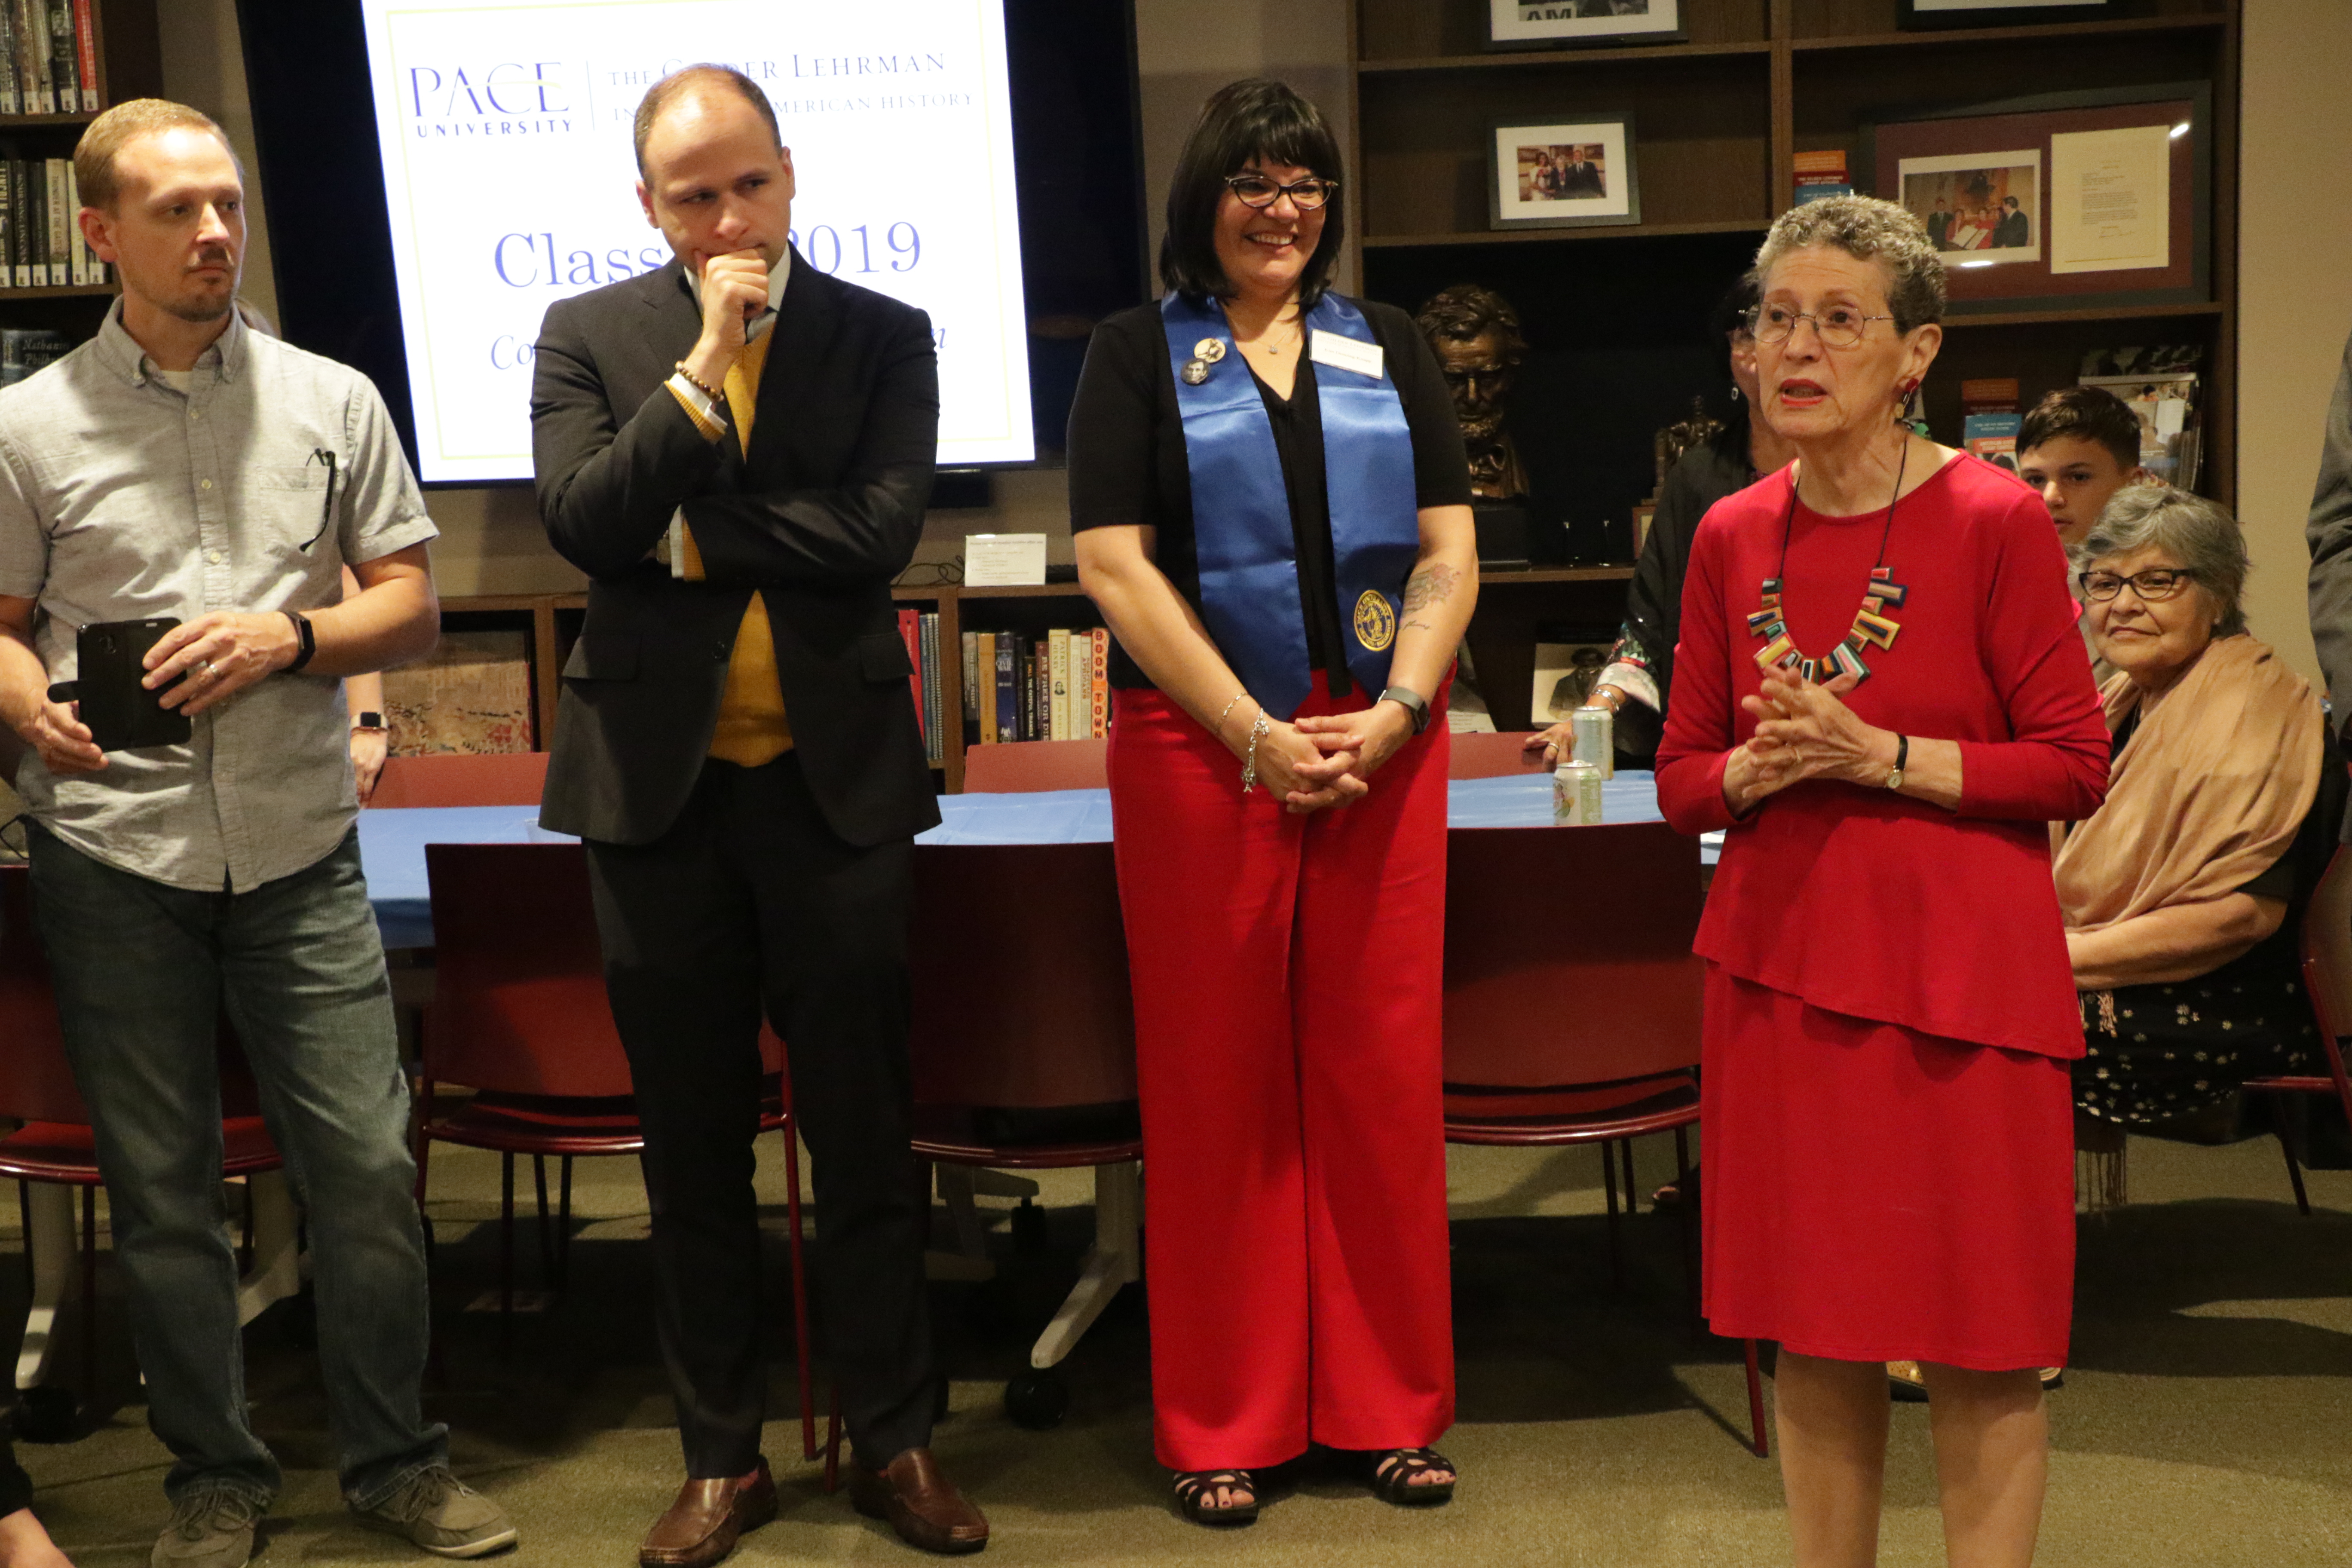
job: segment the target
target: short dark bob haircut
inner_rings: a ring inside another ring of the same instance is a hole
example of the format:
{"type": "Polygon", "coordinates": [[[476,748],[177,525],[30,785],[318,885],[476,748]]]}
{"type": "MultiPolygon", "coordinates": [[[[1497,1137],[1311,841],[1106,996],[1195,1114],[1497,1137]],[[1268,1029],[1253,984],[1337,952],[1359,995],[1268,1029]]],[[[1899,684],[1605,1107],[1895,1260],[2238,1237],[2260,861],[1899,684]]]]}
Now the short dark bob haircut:
{"type": "Polygon", "coordinates": [[[1225,86],[1209,99],[1179,158],[1169,189],[1159,269],[1164,287],[1196,305],[1209,296],[1228,297],[1234,291],[1215,251],[1216,216],[1229,178],[1255,159],[1307,168],[1336,185],[1326,205],[1323,233],[1300,278],[1300,310],[1317,305],[1328,286],[1344,229],[1342,158],[1337,141],[1316,106],[1281,80],[1250,78],[1225,86]]]}

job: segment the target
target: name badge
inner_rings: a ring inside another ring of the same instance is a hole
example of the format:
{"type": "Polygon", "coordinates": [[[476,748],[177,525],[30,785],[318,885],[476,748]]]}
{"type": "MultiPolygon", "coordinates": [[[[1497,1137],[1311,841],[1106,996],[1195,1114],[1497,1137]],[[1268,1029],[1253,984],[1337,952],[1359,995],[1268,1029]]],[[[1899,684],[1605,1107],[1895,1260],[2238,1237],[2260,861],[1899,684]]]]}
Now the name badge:
{"type": "Polygon", "coordinates": [[[1335,332],[1318,330],[1310,334],[1310,356],[1315,363],[1358,374],[1375,381],[1382,378],[1384,368],[1384,352],[1381,345],[1335,332]]]}

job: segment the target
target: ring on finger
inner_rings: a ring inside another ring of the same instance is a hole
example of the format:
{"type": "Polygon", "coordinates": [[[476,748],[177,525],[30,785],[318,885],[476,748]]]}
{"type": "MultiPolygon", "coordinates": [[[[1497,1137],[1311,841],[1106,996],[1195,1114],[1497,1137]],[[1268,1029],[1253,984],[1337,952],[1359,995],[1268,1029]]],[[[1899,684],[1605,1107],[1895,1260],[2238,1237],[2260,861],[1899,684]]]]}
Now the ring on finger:
{"type": "Polygon", "coordinates": [[[195,673],[209,679],[214,674],[214,667],[209,660],[199,658],[191,667],[192,673],[195,673]]]}

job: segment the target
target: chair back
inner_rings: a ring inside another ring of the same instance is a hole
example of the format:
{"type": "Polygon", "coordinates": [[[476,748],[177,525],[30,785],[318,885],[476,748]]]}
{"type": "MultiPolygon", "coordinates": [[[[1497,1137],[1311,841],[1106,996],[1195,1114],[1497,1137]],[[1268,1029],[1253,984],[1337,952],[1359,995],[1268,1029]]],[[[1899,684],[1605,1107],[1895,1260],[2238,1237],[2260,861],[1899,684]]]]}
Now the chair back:
{"type": "MultiPolygon", "coordinates": [[[[32,921],[29,875],[25,866],[0,867],[0,1119],[88,1125],[91,1119],[72,1078],[46,957],[32,921]]],[[[216,1032],[223,1114],[230,1119],[259,1115],[259,1093],[242,1051],[224,1020],[216,1032]]]]}
{"type": "Polygon", "coordinates": [[[400,808],[541,804],[549,756],[543,752],[506,753],[397,756],[387,758],[369,804],[371,808],[400,808]]]}
{"type": "Polygon", "coordinates": [[[1463,1088],[1550,1088],[1613,1083],[1687,1068],[1699,1060],[1702,966],[1692,952],[1701,905],[1698,844],[1661,822],[1584,826],[1463,830],[1450,834],[1444,951],[1444,1080],[1463,1088]]]}
{"type": "Polygon", "coordinates": [[[0,1050],[0,1118],[88,1125],[90,1119],[71,1077],[45,956],[32,923],[28,870],[23,866],[0,867],[0,1031],[5,1031],[7,1045],[0,1050]]]}
{"type": "MultiPolygon", "coordinates": [[[[436,947],[435,989],[420,1042],[425,1076],[434,1081],[501,1093],[582,1098],[619,1098],[634,1093],[629,1068],[609,1006],[583,846],[576,844],[427,844],[425,851],[436,947]]],[[[760,1036],[763,1072],[777,1073],[783,1066],[782,1044],[763,1026],[760,1036]]]]}
{"type": "Polygon", "coordinates": [[[2326,868],[2304,911],[2299,933],[2305,976],[2322,1033],[2337,1040],[2352,1024],[2352,849],[2339,844],[2334,848],[2326,868]]]}
{"type": "Polygon", "coordinates": [[[965,751],[963,788],[966,793],[1002,793],[1107,788],[1107,740],[1097,738],[971,746],[965,751]]]}
{"type": "Polygon", "coordinates": [[[1451,736],[1448,773],[1450,779],[1471,779],[1549,771],[1543,767],[1541,749],[1529,752],[1524,747],[1528,737],[1539,731],[1517,732],[1460,732],[1451,736]]]}
{"type": "Polygon", "coordinates": [[[921,1104],[1038,1110],[1132,1100],[1136,1096],[1132,1009],[1124,930],[1109,844],[919,847],[914,856],[913,1004],[910,1042],[916,1100],[921,1104]]]}

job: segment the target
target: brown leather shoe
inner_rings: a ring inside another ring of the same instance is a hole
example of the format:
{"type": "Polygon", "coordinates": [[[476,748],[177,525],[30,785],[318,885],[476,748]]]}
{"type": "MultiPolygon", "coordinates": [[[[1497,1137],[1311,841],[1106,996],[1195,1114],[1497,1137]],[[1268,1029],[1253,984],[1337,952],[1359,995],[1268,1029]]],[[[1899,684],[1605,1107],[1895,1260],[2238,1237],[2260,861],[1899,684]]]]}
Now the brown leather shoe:
{"type": "Polygon", "coordinates": [[[772,1521],[777,1511],[776,1492],[767,1463],[763,1458],[747,1477],[688,1479],[683,1485],[677,1499],[641,1543],[638,1561],[646,1568],[709,1568],[731,1552],[740,1535],[772,1521]]]}
{"type": "Polygon", "coordinates": [[[852,1467],[851,1499],[857,1511],[869,1518],[887,1519],[903,1541],[926,1551],[948,1555],[978,1552],[987,1544],[990,1528],[983,1514],[944,1478],[930,1449],[913,1447],[899,1454],[884,1469],[872,1470],[860,1464],[852,1467]]]}

